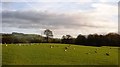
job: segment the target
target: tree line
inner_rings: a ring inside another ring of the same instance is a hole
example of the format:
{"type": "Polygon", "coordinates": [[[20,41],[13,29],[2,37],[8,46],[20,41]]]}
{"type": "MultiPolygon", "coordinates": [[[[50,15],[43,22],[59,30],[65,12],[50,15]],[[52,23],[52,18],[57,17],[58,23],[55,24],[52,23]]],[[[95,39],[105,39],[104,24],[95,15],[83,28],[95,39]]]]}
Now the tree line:
{"type": "MultiPolygon", "coordinates": [[[[73,38],[69,39],[68,38],[69,42],[67,41],[68,44],[70,41],[72,45],[73,44],[80,45],[93,46],[99,46],[97,47],[104,46],[120,46],[120,35],[116,33],[108,33],[110,34],[102,35],[94,34],[90,34],[87,36],[81,35],[81,34],[76,37],[78,38],[73,38]]],[[[63,39],[63,43],[66,43],[66,42],[63,37],[62,41],[63,39]]]]}
{"type": "Polygon", "coordinates": [[[56,43],[71,44],[79,45],[92,46],[119,46],[120,44],[120,34],[114,33],[109,33],[105,35],[91,34],[87,35],[87,36],[79,34],[77,37],[78,38],[74,38],[70,35],[63,35],[62,38],[53,38],[53,34],[51,30],[47,29],[44,31],[44,33],[46,36],[47,37],[40,36],[42,35],[32,34],[26,34],[14,32],[11,34],[1,34],[2,36],[1,35],[0,40],[2,40],[1,44],[2,43],[4,44],[19,43],[56,43]]]}
{"type": "Polygon", "coordinates": [[[40,35],[34,34],[26,34],[14,32],[11,34],[2,34],[2,36],[0,38],[2,41],[1,43],[4,44],[8,44],[21,43],[59,43],[57,42],[61,43],[59,41],[61,40],[56,38],[51,38],[47,37],[47,38],[40,35]],[[49,39],[48,40],[48,38],[49,38],[49,39]]]}

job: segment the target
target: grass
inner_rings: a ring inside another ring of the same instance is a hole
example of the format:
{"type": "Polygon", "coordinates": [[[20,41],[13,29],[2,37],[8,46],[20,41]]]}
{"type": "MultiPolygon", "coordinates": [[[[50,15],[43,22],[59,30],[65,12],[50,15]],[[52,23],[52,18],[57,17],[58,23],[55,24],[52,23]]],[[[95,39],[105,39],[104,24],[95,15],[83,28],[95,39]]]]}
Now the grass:
{"type": "Polygon", "coordinates": [[[68,44],[53,44],[42,43],[38,44],[22,44],[22,46],[20,46],[17,44],[7,44],[7,46],[4,44],[3,43],[2,50],[2,64],[5,65],[118,65],[118,47],[105,47],[107,46],[101,47],[84,46],[73,45],[66,50],[68,51],[64,51],[66,46],[68,46],[68,44]],[[50,44],[51,45],[55,46],[52,48],[50,48],[50,44]],[[106,53],[109,53],[109,56],[106,55],[106,53]],[[97,53],[94,52],[96,51],[97,53]],[[99,50],[96,50],[97,49],[99,50]]]}

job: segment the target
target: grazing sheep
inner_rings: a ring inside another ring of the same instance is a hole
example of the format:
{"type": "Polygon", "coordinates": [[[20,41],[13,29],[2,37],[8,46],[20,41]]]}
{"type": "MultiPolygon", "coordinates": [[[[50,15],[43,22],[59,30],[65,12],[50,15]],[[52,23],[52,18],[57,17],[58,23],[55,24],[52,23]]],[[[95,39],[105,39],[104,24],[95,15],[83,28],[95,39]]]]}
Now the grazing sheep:
{"type": "Polygon", "coordinates": [[[65,47],[65,49],[68,49],[68,47],[65,47]]]}
{"type": "Polygon", "coordinates": [[[6,44],[6,46],[7,46],[7,45],[6,44]]]}
{"type": "Polygon", "coordinates": [[[110,54],[106,53],[107,56],[110,56],[108,55],[110,54]]]}
{"type": "Polygon", "coordinates": [[[97,51],[94,52],[97,53],[97,51]]]}
{"type": "Polygon", "coordinates": [[[91,53],[87,53],[85,54],[89,54],[91,53]]]}
{"type": "Polygon", "coordinates": [[[68,50],[63,50],[66,51],[68,50]]]}
{"type": "Polygon", "coordinates": [[[18,45],[21,46],[21,44],[18,45]]]}
{"type": "Polygon", "coordinates": [[[50,44],[50,48],[53,48],[52,44],[51,46],[50,44]]]}

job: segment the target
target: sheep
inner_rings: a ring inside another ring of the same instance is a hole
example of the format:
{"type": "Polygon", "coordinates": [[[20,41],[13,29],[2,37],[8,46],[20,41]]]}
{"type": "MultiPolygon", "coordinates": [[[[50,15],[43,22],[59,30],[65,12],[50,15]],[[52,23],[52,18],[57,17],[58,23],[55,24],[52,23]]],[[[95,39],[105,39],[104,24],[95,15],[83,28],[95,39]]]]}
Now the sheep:
{"type": "Polygon", "coordinates": [[[66,51],[68,50],[63,50],[66,51]]]}
{"type": "Polygon", "coordinates": [[[109,53],[106,53],[107,56],[109,56],[109,53]]]}
{"type": "Polygon", "coordinates": [[[68,49],[70,47],[65,47],[65,49],[68,49]]]}
{"type": "Polygon", "coordinates": [[[91,53],[87,53],[85,54],[89,54],[91,53]]]}
{"type": "Polygon", "coordinates": [[[65,47],[65,50],[63,51],[68,51],[66,50],[70,47],[69,46],[65,47]]]}
{"type": "Polygon", "coordinates": [[[97,53],[97,51],[94,52],[97,53]]]}
{"type": "Polygon", "coordinates": [[[50,44],[50,48],[53,48],[52,44],[51,46],[50,44]]]}
{"type": "Polygon", "coordinates": [[[20,46],[21,46],[21,44],[17,44],[20,46]]]}
{"type": "Polygon", "coordinates": [[[6,44],[6,46],[7,46],[7,45],[6,44]]]}

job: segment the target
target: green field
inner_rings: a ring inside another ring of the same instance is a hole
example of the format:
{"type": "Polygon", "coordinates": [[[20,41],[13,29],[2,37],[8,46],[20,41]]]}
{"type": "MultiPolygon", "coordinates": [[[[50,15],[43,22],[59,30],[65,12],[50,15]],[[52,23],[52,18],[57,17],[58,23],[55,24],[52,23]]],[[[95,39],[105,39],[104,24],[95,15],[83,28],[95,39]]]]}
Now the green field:
{"type": "Polygon", "coordinates": [[[105,47],[107,46],[101,47],[84,46],[73,45],[68,48],[66,52],[64,48],[68,46],[68,44],[52,44],[42,43],[40,44],[23,44],[20,46],[17,44],[3,44],[2,49],[2,64],[5,65],[118,65],[118,47],[105,47]],[[54,48],[50,48],[50,45],[54,46],[52,47],[54,48]],[[110,55],[106,55],[107,52],[110,55]]]}

